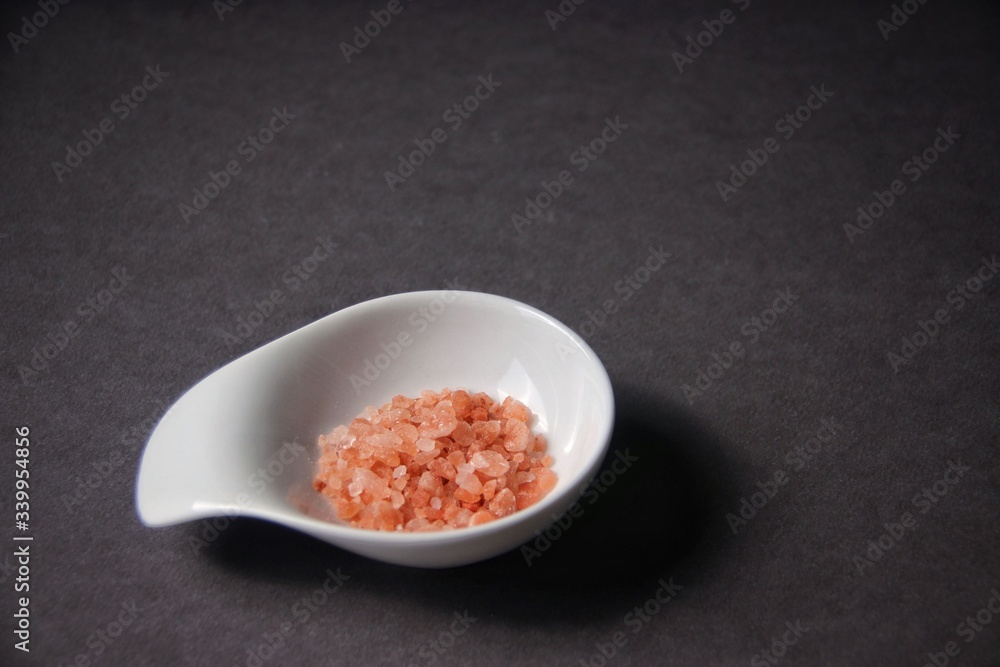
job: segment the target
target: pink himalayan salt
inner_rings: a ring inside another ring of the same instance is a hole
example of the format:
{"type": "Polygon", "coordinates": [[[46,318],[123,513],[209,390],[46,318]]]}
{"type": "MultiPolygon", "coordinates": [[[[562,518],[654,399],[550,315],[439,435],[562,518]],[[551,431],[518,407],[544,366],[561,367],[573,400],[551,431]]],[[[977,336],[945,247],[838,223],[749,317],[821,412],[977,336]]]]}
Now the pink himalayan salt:
{"type": "Polygon", "coordinates": [[[506,473],[509,469],[510,465],[501,453],[489,450],[473,452],[470,461],[472,467],[490,477],[497,477],[506,473]]]}
{"type": "Polygon", "coordinates": [[[321,457],[314,487],[331,500],[340,518],[357,527],[379,530],[421,532],[481,525],[533,505],[554,488],[557,480],[544,436],[532,434],[528,425],[532,415],[526,406],[509,396],[500,404],[486,394],[444,389],[440,392],[424,391],[418,399],[397,396],[379,409],[367,407],[359,417],[319,438],[321,457]]]}

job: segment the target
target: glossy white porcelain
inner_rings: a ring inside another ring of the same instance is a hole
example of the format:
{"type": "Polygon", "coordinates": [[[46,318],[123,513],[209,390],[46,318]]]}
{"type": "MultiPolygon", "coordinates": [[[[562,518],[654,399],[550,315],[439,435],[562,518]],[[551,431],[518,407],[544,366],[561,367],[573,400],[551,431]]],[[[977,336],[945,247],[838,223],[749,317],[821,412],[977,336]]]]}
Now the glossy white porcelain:
{"type": "Polygon", "coordinates": [[[609,443],[614,416],[612,387],[600,359],[578,335],[551,317],[527,305],[500,296],[464,291],[425,291],[388,296],[348,307],[261,347],[219,369],[189,390],[168,410],[149,438],[140,464],[136,492],[137,513],[145,524],[155,528],[218,515],[257,517],[297,529],[345,549],[386,562],[421,567],[450,567],[486,559],[525,543],[567,509],[599,467],[609,443]],[[369,405],[381,405],[397,394],[417,396],[421,390],[446,388],[488,392],[498,400],[510,395],[525,403],[538,417],[533,429],[547,436],[559,481],[555,489],[535,506],[482,526],[432,533],[389,533],[354,528],[337,522],[327,501],[310,487],[318,454],[316,437],[351,419],[369,405]]]}

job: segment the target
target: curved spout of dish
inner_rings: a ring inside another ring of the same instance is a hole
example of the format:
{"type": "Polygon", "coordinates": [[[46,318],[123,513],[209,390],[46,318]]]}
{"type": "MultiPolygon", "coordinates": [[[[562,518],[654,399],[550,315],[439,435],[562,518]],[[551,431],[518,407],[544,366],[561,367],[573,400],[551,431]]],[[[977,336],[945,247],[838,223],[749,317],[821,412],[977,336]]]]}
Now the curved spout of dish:
{"type": "Polygon", "coordinates": [[[209,516],[238,513],[251,514],[253,467],[244,450],[263,441],[267,427],[261,423],[262,396],[259,389],[265,386],[271,360],[275,355],[265,346],[223,367],[194,386],[170,408],[155,428],[147,444],[140,464],[136,488],[136,507],[141,520],[150,527],[164,526],[209,516]]]}

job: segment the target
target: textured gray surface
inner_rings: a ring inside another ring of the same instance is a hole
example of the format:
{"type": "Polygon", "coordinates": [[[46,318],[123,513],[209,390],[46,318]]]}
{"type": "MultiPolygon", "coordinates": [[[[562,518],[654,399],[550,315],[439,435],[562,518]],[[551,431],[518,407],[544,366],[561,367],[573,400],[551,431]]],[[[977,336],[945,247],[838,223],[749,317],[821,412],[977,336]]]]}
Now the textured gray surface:
{"type": "MultiPolygon", "coordinates": [[[[950,664],[1000,665],[1000,617],[974,633],[964,620],[985,607],[1000,584],[998,279],[967,298],[954,290],[997,254],[997,11],[986,3],[927,3],[885,40],[877,24],[893,12],[889,2],[803,8],[800,3],[584,3],[553,31],[544,14],[556,1],[488,9],[460,4],[410,3],[348,64],[338,45],[384,5],[239,4],[220,21],[211,1],[158,6],[69,3],[15,51],[8,41],[0,57],[2,315],[4,426],[0,512],[13,524],[14,426],[31,427],[31,654],[13,650],[13,541],[1,557],[4,664],[174,665],[179,664],[593,664],[621,631],[613,665],[763,664],[789,623],[808,628],[778,662],[799,665],[921,665],[955,641],[950,664]],[[417,571],[382,565],[270,525],[241,519],[196,551],[205,524],[144,529],[133,511],[134,477],[144,439],[166,407],[200,378],[239,355],[339,308],[389,293],[444,287],[448,281],[528,302],[579,330],[607,364],[620,408],[613,448],[630,447],[641,459],[530,567],[518,552],[455,571],[417,571]],[[392,192],[383,174],[438,127],[448,139],[392,192]],[[536,221],[518,231],[511,217],[565,169],[574,179],[536,221]],[[906,189],[868,230],[851,240],[843,227],[898,178],[906,189]],[[735,13],[721,34],[679,72],[673,55],[727,7],[735,13]],[[240,170],[203,211],[185,220],[180,208],[232,160],[240,170]],[[770,138],[773,154],[725,201],[717,184],[770,138]],[[735,535],[726,516],[775,476],[785,482],[735,535]],[[491,74],[501,85],[459,126],[443,113],[491,74]],[[960,135],[916,181],[903,165],[933,143],[940,127],[960,135]],[[107,117],[115,127],[67,173],[51,166],[107,117]],[[875,563],[855,559],[908,511],[916,523],[875,563]],[[949,319],[897,369],[889,358],[940,308],[949,319]],[[626,128],[593,163],[573,155],[618,116],[626,128]],[[636,292],[617,284],[645,263],[651,245],[672,255],[636,292]],[[275,109],[295,115],[262,151],[240,145],[268,123],[275,109]],[[797,129],[778,122],[807,101],[812,86],[834,93],[797,129]],[[969,468],[934,504],[914,498],[944,476],[951,460],[969,468]],[[69,321],[74,337],[34,375],[23,371],[69,321]],[[671,580],[683,588],[648,621],[631,614],[671,580]],[[338,246],[305,280],[295,274],[320,237],[338,246]],[[284,299],[244,337],[237,327],[275,289],[284,299]],[[476,620],[441,654],[431,644],[465,611],[476,620]],[[837,431],[808,461],[795,453],[825,421],[837,431]],[[313,609],[300,603],[340,570],[344,585],[313,609]],[[797,298],[764,331],[755,324],[785,289],[797,298]],[[132,110],[115,101],[145,79],[151,90],[132,110]],[[739,353],[725,369],[711,367],[736,342],[739,353]],[[279,645],[263,662],[254,656],[266,641],[279,645]]],[[[31,4],[3,8],[3,31],[20,30],[31,4]]]]}

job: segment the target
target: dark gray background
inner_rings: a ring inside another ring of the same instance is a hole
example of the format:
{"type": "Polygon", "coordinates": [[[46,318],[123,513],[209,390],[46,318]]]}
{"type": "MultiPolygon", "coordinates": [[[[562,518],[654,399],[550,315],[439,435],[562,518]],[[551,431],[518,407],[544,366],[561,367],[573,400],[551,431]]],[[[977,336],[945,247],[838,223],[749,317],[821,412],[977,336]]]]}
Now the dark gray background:
{"type": "MultiPolygon", "coordinates": [[[[419,652],[465,610],[478,619],[435,664],[581,664],[621,630],[628,638],[612,665],[747,665],[796,621],[809,629],[780,661],[790,665],[921,665],[954,640],[962,652],[951,664],[1000,665],[1000,618],[966,642],[958,624],[986,606],[1000,580],[998,281],[993,280],[956,310],[947,295],[997,252],[997,11],[988,3],[930,1],[885,41],[876,23],[892,13],[891,3],[752,2],[745,12],[729,2],[617,3],[589,0],[553,31],[544,15],[557,1],[496,6],[410,2],[350,65],[337,46],[386,4],[242,3],[220,21],[210,0],[144,6],[70,2],[15,54],[7,39],[0,51],[2,317],[4,425],[0,503],[7,539],[13,536],[13,427],[28,424],[32,435],[32,653],[13,651],[12,541],[1,557],[4,664],[68,665],[81,654],[100,665],[241,664],[334,569],[351,577],[265,664],[431,664],[419,652]],[[524,300],[581,331],[606,364],[615,388],[619,417],[612,449],[631,448],[641,459],[530,568],[518,552],[449,572],[385,566],[260,521],[238,520],[202,550],[190,547],[204,524],[147,530],[133,511],[134,478],[144,439],[165,408],[201,377],[252,349],[342,307],[387,294],[439,287],[456,278],[464,287],[524,300]],[[570,155],[617,115],[629,127],[531,226],[519,234],[510,216],[569,164],[570,155]],[[185,222],[178,210],[278,108],[296,118],[201,214],[185,222]],[[111,102],[141,81],[148,64],[170,75],[60,183],[51,165],[111,112],[111,102]],[[438,126],[449,139],[394,193],[382,174],[438,126]],[[715,183],[771,136],[781,149],[727,202],[715,183]],[[908,189],[866,233],[849,242],[843,226],[898,177],[908,189]],[[671,56],[726,7],[738,18],[681,73],[671,56]],[[492,74],[502,86],[455,132],[442,119],[443,110],[474,92],[477,77],[492,74]],[[725,517],[781,469],[789,481],[735,536],[725,517]],[[881,560],[859,574],[853,560],[908,510],[918,521],[881,560]],[[962,135],[917,182],[906,181],[900,166],[933,142],[939,126],[962,135]],[[886,358],[941,307],[951,310],[933,341],[896,370],[886,358]],[[282,275],[312,252],[318,236],[329,236],[339,249],[295,292],[282,275]],[[835,94],[787,141],[774,125],[822,84],[835,94]],[[624,618],[671,577],[684,589],[635,634],[624,618]],[[627,303],[614,285],[645,262],[651,244],[673,255],[627,303]],[[23,381],[20,369],[70,319],[79,332],[38,375],[23,381]],[[735,340],[746,353],[693,401],[683,391],[735,340]],[[225,338],[274,287],[287,297],[261,325],[238,343],[225,338]],[[135,277],[106,310],[85,320],[79,307],[106,287],[116,265],[135,277]],[[787,288],[799,299],[756,341],[742,330],[787,288]],[[950,460],[970,468],[925,515],[912,498],[944,476],[950,460]],[[815,434],[825,418],[841,429],[800,471],[785,456],[815,434]],[[90,638],[134,601],[139,617],[109,646],[90,638]],[[620,306],[597,331],[581,325],[609,298],[620,306]],[[88,475],[95,483],[72,508],[65,502],[88,475]]],[[[0,28],[13,32],[36,4],[4,8],[0,28]]]]}

